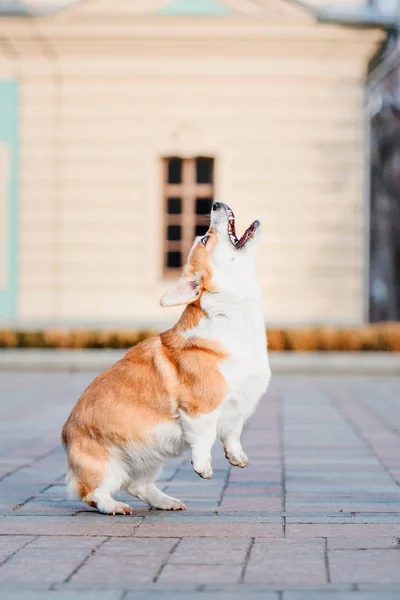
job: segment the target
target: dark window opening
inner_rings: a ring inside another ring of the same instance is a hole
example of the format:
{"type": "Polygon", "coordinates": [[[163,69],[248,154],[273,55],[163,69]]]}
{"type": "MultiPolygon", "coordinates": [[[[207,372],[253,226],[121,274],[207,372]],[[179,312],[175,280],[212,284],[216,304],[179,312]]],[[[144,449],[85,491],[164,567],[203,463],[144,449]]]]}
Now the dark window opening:
{"type": "Polygon", "coordinates": [[[182,210],[182,203],[181,198],[177,197],[168,197],[167,202],[167,210],[168,214],[181,214],[182,210]]]}
{"type": "Polygon", "coordinates": [[[182,184],[182,158],[171,158],[168,162],[168,184],[182,184]]]}
{"type": "Polygon", "coordinates": [[[180,268],[182,265],[182,261],[181,252],[171,251],[167,253],[167,257],[166,266],[169,268],[180,268]]]}
{"type": "Polygon", "coordinates": [[[213,164],[214,162],[212,158],[197,157],[196,162],[196,184],[213,184],[213,164]]]}
{"type": "Polygon", "coordinates": [[[195,236],[203,236],[207,233],[208,229],[208,225],[196,225],[195,230],[195,236]]]}
{"type": "Polygon", "coordinates": [[[196,214],[199,215],[209,215],[211,210],[212,202],[212,198],[207,197],[209,198],[197,198],[196,201],[196,214]]]}
{"type": "Polygon", "coordinates": [[[169,225],[167,229],[167,239],[170,241],[180,241],[181,239],[181,226],[179,225],[169,225]]]}

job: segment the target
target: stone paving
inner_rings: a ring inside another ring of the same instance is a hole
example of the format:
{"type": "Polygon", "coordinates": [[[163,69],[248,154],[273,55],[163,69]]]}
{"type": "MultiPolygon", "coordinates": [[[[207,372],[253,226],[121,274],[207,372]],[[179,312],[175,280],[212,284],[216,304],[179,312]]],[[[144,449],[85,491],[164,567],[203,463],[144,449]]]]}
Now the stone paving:
{"type": "Polygon", "coordinates": [[[169,463],[163,472],[162,488],[187,503],[186,513],[151,511],[130,496],[125,498],[135,507],[133,516],[103,516],[76,501],[68,500],[64,483],[65,457],[59,442],[59,430],[71,407],[93,373],[0,373],[0,600],[61,600],[210,599],[262,598],[268,600],[399,600],[400,588],[400,378],[276,376],[267,395],[244,433],[244,447],[251,461],[247,469],[230,468],[219,446],[214,453],[214,475],[211,481],[203,481],[192,471],[188,455],[169,463]]]}

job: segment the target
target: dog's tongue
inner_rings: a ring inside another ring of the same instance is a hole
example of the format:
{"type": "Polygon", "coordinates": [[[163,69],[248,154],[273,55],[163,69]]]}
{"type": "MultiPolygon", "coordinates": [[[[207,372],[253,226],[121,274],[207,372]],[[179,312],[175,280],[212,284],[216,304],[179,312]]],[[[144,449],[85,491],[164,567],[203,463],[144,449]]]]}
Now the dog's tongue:
{"type": "Polygon", "coordinates": [[[260,221],[256,220],[247,228],[241,238],[236,242],[236,246],[237,248],[241,248],[254,233],[256,229],[260,226],[260,221]]]}
{"type": "Polygon", "coordinates": [[[260,226],[260,222],[257,220],[252,223],[245,231],[241,238],[239,240],[236,233],[235,222],[235,217],[233,211],[228,207],[227,211],[228,215],[228,231],[231,241],[236,248],[241,248],[254,233],[256,229],[260,226]]]}

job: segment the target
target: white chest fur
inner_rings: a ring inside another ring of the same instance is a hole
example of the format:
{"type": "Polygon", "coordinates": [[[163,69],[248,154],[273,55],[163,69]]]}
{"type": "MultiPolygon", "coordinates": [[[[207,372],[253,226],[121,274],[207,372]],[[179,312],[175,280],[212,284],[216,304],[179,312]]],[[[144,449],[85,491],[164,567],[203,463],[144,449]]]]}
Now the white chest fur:
{"type": "Polygon", "coordinates": [[[270,371],[267,352],[267,344],[260,295],[256,288],[251,295],[245,296],[235,303],[230,298],[216,297],[212,294],[204,294],[202,301],[206,307],[208,316],[201,321],[196,328],[186,332],[187,337],[201,337],[216,341],[223,346],[229,357],[218,366],[227,383],[229,391],[224,403],[235,404],[244,420],[251,415],[260,399],[267,389],[270,378],[270,371]]]}

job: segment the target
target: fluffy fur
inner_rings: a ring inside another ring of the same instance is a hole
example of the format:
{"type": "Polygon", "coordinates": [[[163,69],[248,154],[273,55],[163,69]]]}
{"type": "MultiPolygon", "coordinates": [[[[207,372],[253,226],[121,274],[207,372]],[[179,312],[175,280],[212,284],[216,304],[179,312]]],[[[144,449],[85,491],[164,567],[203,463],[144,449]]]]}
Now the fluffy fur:
{"type": "Polygon", "coordinates": [[[222,442],[230,464],[240,467],[247,466],[248,460],[240,441],[243,424],[250,417],[268,386],[270,378],[261,296],[256,277],[256,248],[259,231],[256,227],[242,245],[236,247],[229,237],[229,227],[234,215],[226,205],[220,203],[213,206],[210,228],[206,236],[195,240],[181,280],[160,299],[163,306],[187,305],[180,319],[173,328],[132,348],[110,369],[96,377],[79,399],[63,428],[62,439],[67,452],[68,466],[68,481],[70,489],[89,505],[106,514],[131,514],[130,505],[114,500],[113,495],[123,489],[153,507],[168,510],[185,509],[183,502],[161,492],[155,484],[164,461],[190,448],[193,468],[202,478],[212,478],[212,448],[217,436],[222,442]]]}

